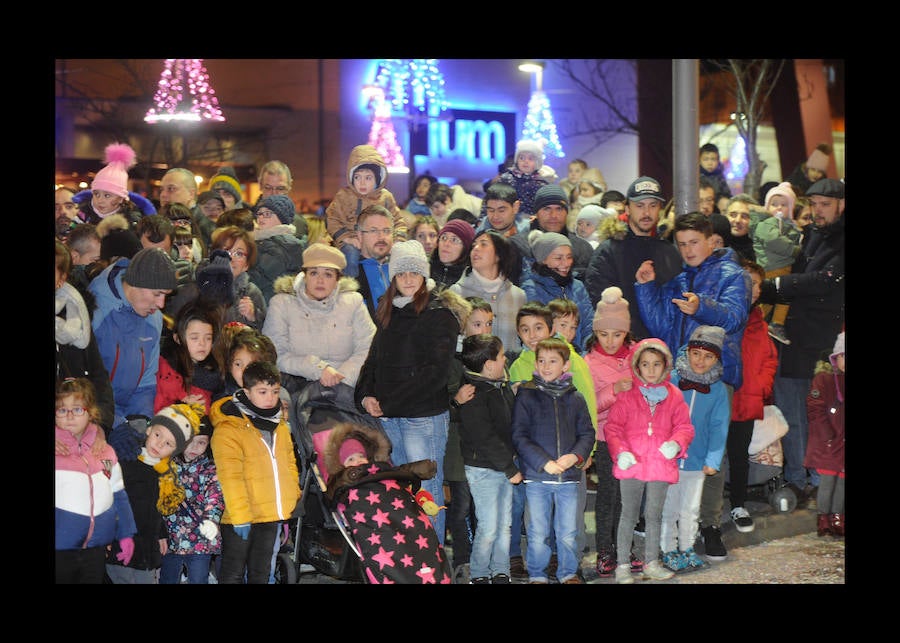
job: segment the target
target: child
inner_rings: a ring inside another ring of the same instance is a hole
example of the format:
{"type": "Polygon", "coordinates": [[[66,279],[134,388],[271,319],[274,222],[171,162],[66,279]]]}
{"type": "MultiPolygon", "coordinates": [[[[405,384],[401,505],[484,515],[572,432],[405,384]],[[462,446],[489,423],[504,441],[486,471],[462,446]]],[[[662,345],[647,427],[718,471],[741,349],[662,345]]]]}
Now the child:
{"type": "Polygon", "coordinates": [[[280,392],[280,374],[276,365],[269,361],[256,361],[247,366],[242,373],[243,386],[230,397],[222,398],[213,404],[210,415],[214,428],[211,443],[225,504],[222,520],[222,561],[219,582],[223,584],[241,584],[246,576],[247,584],[268,584],[273,553],[280,530],[280,522],[289,519],[300,497],[299,474],[290,430],[283,414],[280,392]]]}
{"type": "Polygon", "coordinates": [[[436,182],[436,178],[428,174],[423,174],[416,177],[413,182],[411,196],[405,207],[407,211],[414,215],[430,216],[431,212],[424,199],[431,185],[436,182]]]}
{"type": "Polygon", "coordinates": [[[669,485],[678,481],[679,473],[676,457],[684,457],[694,435],[688,407],[678,388],[668,380],[672,365],[672,355],[664,342],[656,338],[641,340],[634,348],[631,359],[634,386],[620,394],[610,410],[604,430],[613,464],[613,474],[620,482],[622,509],[618,522],[616,584],[630,584],[634,582],[629,559],[634,537],[633,530],[638,518],[642,495],[647,491],[644,514],[646,525],[643,578],[650,580],[665,580],[673,576],[673,572],[663,567],[658,559],[662,513],[669,485]]]}
{"type": "Polygon", "coordinates": [[[607,190],[603,195],[599,204],[601,208],[611,209],[615,210],[617,216],[623,221],[627,221],[628,217],[626,213],[626,196],[619,191],[613,190],[607,190]]]}
{"type": "MultiPolygon", "coordinates": [[[[769,190],[766,196],[765,207],[770,216],[757,223],[753,238],[753,244],[757,262],[766,270],[765,274],[768,279],[790,274],[794,261],[800,252],[801,232],[793,217],[796,196],[790,184],[785,182],[769,190]]],[[[763,304],[763,312],[766,317],[771,310],[772,315],[768,334],[778,341],[788,345],[790,341],[785,332],[784,325],[789,308],[788,304],[778,303],[773,306],[767,304],[763,304]]]]}
{"type": "Polygon", "coordinates": [[[198,433],[190,440],[182,454],[173,457],[180,486],[185,490],[185,499],[173,513],[165,516],[168,541],[168,552],[162,556],[159,584],[180,584],[182,569],[186,568],[188,584],[208,584],[212,558],[221,552],[221,538],[218,525],[224,509],[224,504],[215,464],[208,449],[213,426],[207,416],[202,417],[199,426],[198,433]]]}
{"type": "Polygon", "coordinates": [[[134,553],[130,561],[121,559],[117,546],[113,545],[107,557],[106,572],[113,584],[157,584],[162,557],[169,550],[163,516],[174,512],[185,499],[185,490],[178,483],[171,458],[182,453],[199,428],[203,405],[174,404],[163,408],[149,421],[145,431],[145,440],[137,460],[122,462],[123,477],[137,528],[134,538],[134,553]]]}
{"type": "Polygon", "coordinates": [[[569,343],[574,345],[574,340],[578,331],[579,323],[579,312],[577,304],[569,299],[558,298],[548,301],[547,306],[551,312],[553,322],[552,323],[551,331],[552,335],[560,337],[569,343]]]}
{"type": "Polygon", "coordinates": [[[595,204],[588,204],[580,209],[576,217],[575,233],[579,237],[586,240],[591,244],[592,248],[596,248],[600,242],[600,236],[598,231],[598,227],[601,221],[608,217],[615,217],[617,213],[613,208],[603,208],[595,204]]]}
{"type": "Polygon", "coordinates": [[[578,158],[568,163],[567,168],[567,177],[559,181],[559,185],[567,194],[571,194],[573,190],[577,187],[583,173],[588,167],[588,163],[582,159],[578,158]]]}
{"type": "Polygon", "coordinates": [[[69,378],[57,384],[55,441],[67,447],[66,454],[55,453],[55,583],[103,584],[107,547],[116,539],[119,543],[118,561],[129,564],[134,551],[134,535],[137,530],[123,479],[122,469],[111,446],[105,445],[97,455],[92,449],[101,431],[98,424],[100,412],[95,399],[93,384],[86,378],[69,378]]]}
{"type": "Polygon", "coordinates": [[[450,501],[446,516],[446,526],[453,544],[452,548],[454,576],[454,584],[469,584],[469,565],[477,520],[470,488],[466,476],[460,444],[460,407],[474,397],[475,388],[472,384],[463,382],[464,367],[461,357],[463,340],[468,336],[480,334],[492,335],[493,313],[490,303],[479,297],[466,298],[472,307],[458,340],[455,358],[452,363],[448,384],[448,392],[451,397],[447,445],[443,463],[444,481],[450,491],[450,501]]]}
{"type": "Polygon", "coordinates": [[[221,326],[220,317],[216,308],[200,299],[184,304],[176,315],[172,335],[161,346],[157,376],[157,384],[154,406],[155,411],[177,402],[203,404],[207,414],[213,401],[222,396],[224,384],[221,367],[212,350],[221,326]]]}
{"type": "Polygon", "coordinates": [[[721,380],[722,365],[719,360],[725,335],[723,328],[703,325],[695,328],[686,347],[679,352],[671,380],[680,389],[689,409],[690,419],[694,429],[694,437],[688,448],[686,457],[678,460],[679,472],[677,481],[669,487],[663,508],[660,541],[664,565],[675,572],[701,569],[708,564],[696,555],[693,546],[698,530],[698,517],[705,476],[717,473],[723,460],[731,413],[727,390],[721,380]]]}
{"type": "Polygon", "coordinates": [[[826,177],[829,161],[832,150],[831,146],[826,143],[819,143],[805,162],[798,164],[786,180],[792,185],[795,192],[799,194],[804,194],[813,184],[826,177]]]}
{"type": "Polygon", "coordinates": [[[545,584],[549,582],[546,570],[551,554],[551,515],[558,561],[556,575],[561,584],[584,584],[579,574],[581,554],[577,541],[579,519],[583,523],[583,508],[578,507],[578,487],[583,484],[583,469],[591,453],[596,436],[587,401],[575,388],[569,373],[571,346],[560,338],[546,338],[535,346],[536,366],[533,379],[521,385],[515,399],[512,418],[512,438],[525,481],[527,503],[529,508],[527,568],[531,584],[545,584]]]}
{"type": "Polygon", "coordinates": [[[521,483],[523,478],[515,462],[510,426],[515,395],[508,382],[502,342],[498,337],[488,334],[478,334],[465,337],[461,358],[466,370],[463,381],[475,387],[474,397],[460,407],[460,436],[462,457],[465,464],[465,473],[475,505],[478,526],[471,549],[470,564],[470,584],[509,584],[509,549],[513,486],[521,483]]]}
{"type": "Polygon", "coordinates": [[[428,518],[444,508],[436,506],[433,496],[420,487],[421,481],[434,478],[438,464],[433,460],[425,459],[394,466],[389,458],[392,446],[386,434],[379,429],[344,421],[335,425],[329,432],[322,456],[328,476],[326,497],[348,523],[347,527],[362,555],[361,565],[370,584],[450,584],[452,580],[445,553],[428,518]]]}
{"type": "Polygon", "coordinates": [[[385,161],[372,145],[358,145],[351,150],[347,165],[347,177],[348,185],[339,188],[326,210],[327,231],[333,239],[333,244],[343,252],[347,260],[346,275],[356,278],[360,257],[361,243],[358,230],[357,219],[362,209],[372,205],[381,205],[389,211],[393,219],[393,231],[395,239],[405,240],[407,235],[406,223],[392,193],[386,188],[388,177],[387,167],[385,161]]]}
{"type": "Polygon", "coordinates": [[[830,365],[823,361],[818,363],[807,400],[808,425],[809,431],[804,466],[816,469],[820,477],[816,500],[817,508],[817,532],[819,536],[830,535],[837,537],[844,537],[845,423],[845,387],[845,334],[843,330],[838,336],[829,359],[830,365]]]}
{"type": "MultiPolygon", "coordinates": [[[[601,577],[610,577],[616,569],[616,536],[619,516],[621,512],[621,498],[618,481],[613,475],[613,465],[604,429],[611,407],[620,394],[632,388],[631,354],[636,341],[631,330],[629,302],[623,298],[621,288],[610,286],[604,290],[597,304],[592,326],[593,333],[587,344],[585,359],[591,374],[597,403],[597,442],[594,455],[594,465],[598,480],[595,499],[595,533],[597,557],[596,570],[601,577]]],[[[640,573],[643,568],[642,562],[632,552],[630,561],[632,573],[640,573]]]]}
{"type": "Polygon", "coordinates": [[[582,208],[588,205],[599,205],[606,188],[606,181],[598,168],[588,168],[583,174],[576,188],[567,194],[570,204],[566,220],[566,227],[572,234],[576,231],[577,218],[582,208]]]}
{"type": "Polygon", "coordinates": [[[726,201],[731,198],[732,194],[725,175],[725,169],[723,165],[720,161],[720,155],[718,147],[712,143],[705,143],[699,149],[699,175],[708,179],[713,186],[715,191],[715,201],[718,212],[724,212],[727,206],[726,201]]]}
{"type": "Polygon", "coordinates": [[[552,182],[548,178],[548,173],[556,174],[549,168],[542,173],[544,157],[543,145],[538,141],[527,139],[517,141],[514,165],[501,174],[498,181],[512,185],[516,191],[520,205],[517,215],[517,222],[530,217],[535,213],[533,207],[534,198],[539,188],[552,182]]]}
{"type": "Polygon", "coordinates": [[[274,345],[271,339],[258,330],[235,321],[226,325],[222,332],[218,349],[224,356],[223,362],[226,371],[223,395],[229,397],[243,386],[242,372],[252,362],[261,360],[276,363],[277,353],[274,345]]]}

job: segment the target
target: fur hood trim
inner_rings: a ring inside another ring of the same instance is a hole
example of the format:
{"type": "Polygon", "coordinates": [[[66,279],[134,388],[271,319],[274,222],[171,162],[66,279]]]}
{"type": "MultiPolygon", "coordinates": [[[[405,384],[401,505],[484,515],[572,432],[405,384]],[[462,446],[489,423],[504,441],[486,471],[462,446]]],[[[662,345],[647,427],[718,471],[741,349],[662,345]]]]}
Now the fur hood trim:
{"type": "Polygon", "coordinates": [[[441,291],[436,295],[437,300],[441,301],[454,315],[458,320],[461,330],[464,329],[467,319],[472,310],[472,306],[464,297],[448,288],[441,291]]]}
{"type": "MultiPolygon", "coordinates": [[[[296,294],[295,281],[297,285],[301,284],[303,280],[299,278],[303,273],[299,273],[296,275],[286,274],[275,279],[273,286],[274,290],[274,294],[296,294]]],[[[355,292],[359,290],[359,285],[356,279],[348,276],[342,276],[339,281],[337,290],[339,293],[348,292],[355,292]]]]}
{"type": "Polygon", "coordinates": [[[352,438],[358,440],[365,448],[367,457],[370,462],[388,462],[392,446],[387,436],[383,431],[363,425],[347,422],[337,424],[333,427],[324,447],[323,460],[329,476],[334,476],[344,469],[338,455],[342,444],[348,439],[352,438]]]}

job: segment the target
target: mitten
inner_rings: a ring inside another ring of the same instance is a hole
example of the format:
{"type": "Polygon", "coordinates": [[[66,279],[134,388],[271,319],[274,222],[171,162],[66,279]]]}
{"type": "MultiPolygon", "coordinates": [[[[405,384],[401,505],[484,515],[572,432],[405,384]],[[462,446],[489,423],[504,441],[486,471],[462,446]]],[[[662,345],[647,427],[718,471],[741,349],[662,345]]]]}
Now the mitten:
{"type": "Polygon", "coordinates": [[[233,528],[236,534],[240,536],[245,541],[248,539],[250,530],[250,523],[245,523],[247,524],[235,525],[234,524],[233,528]]]}
{"type": "Polygon", "coordinates": [[[619,454],[617,458],[617,463],[618,467],[622,470],[626,470],[637,463],[635,456],[630,452],[626,451],[619,454]]]}
{"type": "Polygon", "coordinates": [[[119,540],[120,552],[116,554],[117,560],[126,566],[129,564],[133,556],[135,544],[132,537],[127,537],[119,540]]]}
{"type": "Polygon", "coordinates": [[[207,519],[200,524],[199,529],[200,533],[206,538],[211,541],[215,539],[218,534],[219,530],[217,524],[211,520],[207,519]]]}
{"type": "Polygon", "coordinates": [[[664,442],[659,448],[659,451],[668,459],[672,459],[677,455],[680,450],[680,445],[674,440],[664,442]]]}
{"type": "Polygon", "coordinates": [[[778,296],[774,278],[770,278],[762,281],[760,285],[760,295],[758,299],[758,303],[775,304],[778,300],[778,296]]]}
{"type": "Polygon", "coordinates": [[[119,461],[124,462],[132,461],[136,460],[141,451],[141,447],[143,434],[136,431],[132,422],[140,424],[142,416],[129,416],[129,419],[115,427],[109,434],[106,441],[113,447],[119,461]]]}

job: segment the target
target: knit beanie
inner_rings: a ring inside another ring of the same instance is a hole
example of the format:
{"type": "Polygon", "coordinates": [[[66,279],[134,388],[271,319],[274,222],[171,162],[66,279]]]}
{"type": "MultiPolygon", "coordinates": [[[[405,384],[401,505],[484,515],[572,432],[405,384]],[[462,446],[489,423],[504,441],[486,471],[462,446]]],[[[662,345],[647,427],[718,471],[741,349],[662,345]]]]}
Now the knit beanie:
{"type": "Polygon", "coordinates": [[[824,153],[821,149],[816,148],[810,155],[806,162],[807,169],[815,169],[824,173],[827,171],[828,163],[828,155],[824,153]]]}
{"type": "Polygon", "coordinates": [[[717,326],[701,325],[694,329],[687,344],[688,348],[702,348],[714,353],[720,359],[725,337],[725,332],[723,328],[717,326]]]}
{"type": "Polygon", "coordinates": [[[460,219],[449,220],[440,230],[440,233],[448,232],[453,234],[463,242],[463,256],[465,256],[470,250],[475,237],[475,231],[473,226],[460,219]]]}
{"type": "Polygon", "coordinates": [[[622,298],[622,290],[616,286],[611,286],[604,289],[596,306],[591,328],[595,331],[604,330],[616,330],[629,332],[631,328],[631,321],[628,301],[622,298]]]}
{"type": "Polygon", "coordinates": [[[216,175],[211,178],[209,182],[209,190],[214,191],[220,189],[224,189],[232,195],[239,204],[242,200],[240,184],[231,168],[222,167],[216,175]]]}
{"type": "Polygon", "coordinates": [[[123,276],[123,281],[134,287],[155,290],[174,290],[177,286],[174,263],[168,254],[162,249],[155,247],[149,247],[141,250],[132,257],[123,276]]]}
{"type": "Polygon", "coordinates": [[[544,207],[555,205],[560,205],[568,211],[569,207],[569,203],[566,195],[563,189],[556,184],[550,184],[540,187],[534,197],[532,209],[535,214],[544,207]]]}
{"type": "Polygon", "coordinates": [[[210,200],[214,200],[219,202],[223,208],[226,208],[224,201],[218,193],[211,190],[203,191],[197,198],[198,205],[203,205],[210,200]]]}
{"type": "Polygon", "coordinates": [[[845,332],[843,331],[838,335],[832,351],[831,358],[845,353],[845,332]]]}
{"type": "Polygon", "coordinates": [[[397,273],[411,272],[422,275],[427,280],[430,276],[430,266],[422,244],[418,240],[412,240],[395,242],[392,247],[389,260],[389,278],[392,280],[397,273]]]}
{"type": "Polygon", "coordinates": [[[350,456],[357,454],[367,455],[365,449],[361,442],[353,438],[347,438],[342,444],[338,453],[340,461],[342,465],[350,456]]]}
{"type": "Polygon", "coordinates": [[[561,246],[572,246],[571,242],[567,236],[554,232],[543,232],[539,230],[533,230],[528,237],[529,243],[532,250],[532,254],[536,263],[543,264],[551,253],[557,248],[561,246]]]}
{"type": "Polygon", "coordinates": [[[117,229],[113,228],[101,238],[100,259],[108,261],[115,257],[126,257],[130,259],[134,257],[143,247],[135,232],[129,228],[125,229],[117,229]]]}
{"type": "Polygon", "coordinates": [[[275,213],[281,224],[292,224],[296,213],[294,203],[289,197],[282,195],[272,195],[264,199],[258,206],[257,211],[261,208],[265,207],[275,213]]]}
{"type": "Polygon", "coordinates": [[[114,194],[120,197],[127,198],[129,194],[127,187],[128,179],[128,169],[136,164],[136,153],[128,144],[110,144],[105,149],[105,157],[107,165],[98,171],[91,185],[91,190],[100,190],[114,194]]]}
{"type": "Polygon", "coordinates": [[[161,425],[169,429],[175,438],[176,446],[173,456],[181,454],[192,437],[199,431],[201,420],[193,408],[186,404],[175,404],[162,408],[152,419],[149,425],[161,425]]]}
{"type": "Polygon", "coordinates": [[[602,218],[615,215],[615,210],[611,208],[602,208],[596,204],[591,203],[583,206],[577,215],[576,222],[584,220],[595,226],[597,226],[602,218]]]}
{"type": "Polygon", "coordinates": [[[796,195],[790,182],[782,182],[768,191],[766,196],[765,207],[767,210],[773,197],[776,195],[780,195],[788,200],[788,206],[785,212],[787,218],[791,218],[796,200],[796,195]]]}
{"type": "Polygon", "coordinates": [[[542,143],[540,141],[529,139],[524,139],[517,142],[516,147],[514,164],[518,162],[519,154],[523,152],[528,152],[534,155],[536,162],[535,171],[539,170],[542,167],[544,158],[544,151],[542,143]]]}

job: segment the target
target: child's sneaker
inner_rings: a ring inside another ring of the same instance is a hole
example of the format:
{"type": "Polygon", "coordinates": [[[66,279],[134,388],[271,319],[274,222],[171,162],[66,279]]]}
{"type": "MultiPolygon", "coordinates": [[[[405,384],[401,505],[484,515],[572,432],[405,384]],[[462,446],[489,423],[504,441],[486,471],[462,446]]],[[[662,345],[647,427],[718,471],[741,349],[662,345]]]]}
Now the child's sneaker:
{"type": "Polygon", "coordinates": [[[738,532],[747,533],[754,531],[754,525],[753,520],[748,511],[744,507],[740,506],[738,507],[734,507],[731,511],[731,516],[736,528],[738,532]]]}
{"type": "Polygon", "coordinates": [[[683,566],[677,571],[686,572],[699,570],[710,566],[710,564],[699,557],[691,547],[687,550],[680,553],[683,566]]]}
{"type": "Polygon", "coordinates": [[[781,324],[771,323],[768,327],[768,334],[774,339],[786,345],[790,345],[791,341],[786,334],[785,327],[781,324]]]}
{"type": "Polygon", "coordinates": [[[684,553],[677,550],[673,550],[663,554],[662,559],[663,565],[672,571],[677,572],[684,568],[687,564],[684,553]]]}
{"type": "Polygon", "coordinates": [[[597,556],[596,569],[600,577],[610,577],[615,571],[617,566],[616,563],[616,555],[614,550],[601,548],[598,552],[597,556]]]}
{"type": "Polygon", "coordinates": [[[617,584],[631,584],[635,582],[631,574],[631,569],[629,564],[617,565],[615,572],[615,579],[617,584]]]}
{"type": "Polygon", "coordinates": [[[674,572],[666,568],[657,560],[653,560],[646,563],[643,570],[643,580],[666,580],[671,578],[674,576],[674,572]]]}

